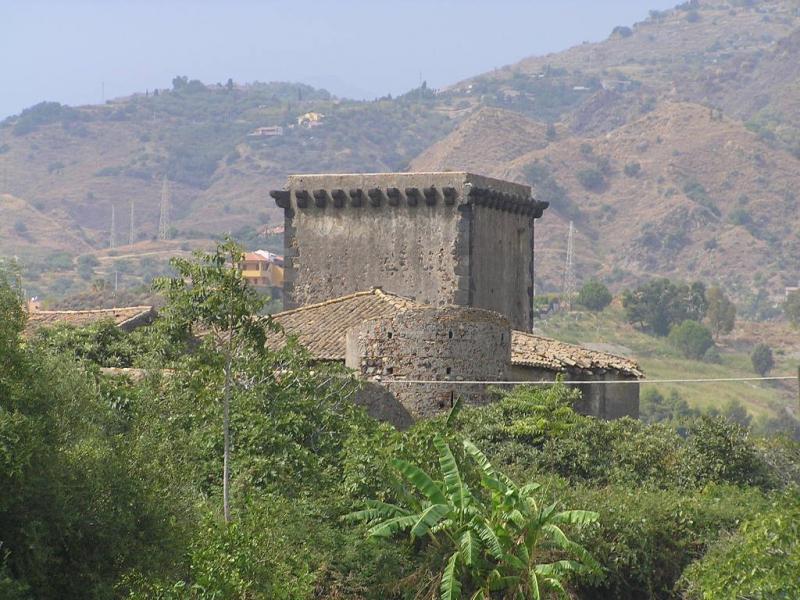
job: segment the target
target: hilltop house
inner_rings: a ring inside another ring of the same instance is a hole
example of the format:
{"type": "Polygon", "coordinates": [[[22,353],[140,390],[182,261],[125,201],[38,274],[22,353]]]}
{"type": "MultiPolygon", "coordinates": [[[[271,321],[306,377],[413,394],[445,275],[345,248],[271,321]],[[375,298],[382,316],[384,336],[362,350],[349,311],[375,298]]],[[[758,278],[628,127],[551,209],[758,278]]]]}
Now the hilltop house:
{"type": "Polygon", "coordinates": [[[245,253],[244,260],[239,266],[245,279],[254,286],[264,286],[272,288],[281,289],[283,285],[283,257],[264,250],[256,250],[258,251],[245,253]]]}

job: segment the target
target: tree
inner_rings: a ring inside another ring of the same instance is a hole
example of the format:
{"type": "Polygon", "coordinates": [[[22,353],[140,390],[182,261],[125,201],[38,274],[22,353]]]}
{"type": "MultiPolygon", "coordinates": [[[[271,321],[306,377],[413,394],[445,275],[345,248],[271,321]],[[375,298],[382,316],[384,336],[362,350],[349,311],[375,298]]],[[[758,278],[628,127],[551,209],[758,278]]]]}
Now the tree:
{"type": "Polygon", "coordinates": [[[223,410],[223,511],[226,522],[230,522],[230,406],[235,384],[235,372],[238,362],[266,353],[265,345],[267,332],[278,328],[269,317],[258,317],[258,313],[264,305],[265,299],[249,287],[237,266],[243,259],[243,250],[229,238],[218,244],[214,253],[195,252],[193,260],[174,258],[170,261],[178,277],[157,279],[155,287],[167,296],[168,304],[161,314],[166,320],[189,334],[195,329],[204,334],[203,347],[207,352],[209,362],[220,367],[222,371],[221,393],[223,410]]]}
{"type": "Polygon", "coordinates": [[[696,321],[691,320],[687,320],[672,328],[669,334],[669,340],[685,357],[695,359],[702,359],[707,350],[714,345],[712,335],[708,329],[696,321]]]}
{"type": "Polygon", "coordinates": [[[599,191],[604,187],[606,182],[605,177],[602,172],[594,168],[590,168],[588,169],[584,169],[580,171],[576,175],[580,184],[587,190],[592,191],[599,191]]]}
{"type": "Polygon", "coordinates": [[[662,336],[668,335],[671,327],[688,319],[700,321],[704,318],[707,308],[704,285],[700,282],[695,282],[690,285],[673,282],[665,278],[653,280],[631,291],[627,290],[623,293],[622,302],[628,321],[644,330],[662,336]]]}
{"type": "Polygon", "coordinates": [[[800,290],[796,290],[788,294],[784,307],[784,312],[788,320],[795,326],[800,326],[800,290]]]}
{"type": "Polygon", "coordinates": [[[468,484],[453,452],[439,434],[434,437],[442,478],[436,481],[422,469],[404,460],[394,459],[392,464],[415,489],[419,497],[409,496],[404,506],[369,500],[364,509],[347,515],[350,520],[368,522],[368,537],[387,538],[408,530],[412,540],[428,539],[441,552],[441,573],[428,584],[431,588],[438,583],[441,599],[458,599],[464,590],[474,599],[491,600],[499,592],[510,598],[539,598],[543,589],[566,594],[562,583],[569,574],[595,571],[599,566],[583,547],[567,538],[560,524],[585,525],[597,521],[598,513],[580,510],[559,511],[556,504],[541,506],[534,496],[541,486],[534,483],[519,487],[508,477],[494,468],[484,454],[468,440],[463,440],[463,449],[478,469],[480,480],[468,484]],[[573,556],[576,560],[563,559],[550,561],[558,555],[573,556]]]}
{"type": "Polygon", "coordinates": [[[720,334],[726,334],[732,331],[736,321],[736,307],[727,297],[719,287],[714,286],[709,288],[706,295],[708,306],[706,315],[712,332],[715,338],[718,338],[720,334]]]}
{"type": "Polygon", "coordinates": [[[610,304],[613,298],[611,293],[605,285],[595,280],[591,280],[582,287],[577,296],[577,303],[593,311],[600,311],[610,304]]]}
{"type": "Polygon", "coordinates": [[[751,354],[751,361],[754,371],[763,377],[774,367],[774,358],[771,348],[765,344],[761,343],[756,346],[751,354]]]}

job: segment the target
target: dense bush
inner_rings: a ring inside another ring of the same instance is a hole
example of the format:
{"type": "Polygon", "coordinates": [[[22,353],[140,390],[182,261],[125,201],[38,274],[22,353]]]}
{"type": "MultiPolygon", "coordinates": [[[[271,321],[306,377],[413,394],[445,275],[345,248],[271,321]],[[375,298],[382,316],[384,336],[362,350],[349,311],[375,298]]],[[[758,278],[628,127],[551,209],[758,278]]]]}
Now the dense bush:
{"type": "Polygon", "coordinates": [[[707,351],[714,345],[713,337],[708,329],[696,321],[692,320],[687,320],[671,328],[668,338],[669,342],[687,358],[698,359],[702,359],[707,351]]]}
{"type": "Polygon", "coordinates": [[[590,168],[586,169],[583,169],[577,172],[576,177],[584,189],[591,191],[600,191],[604,188],[606,181],[604,174],[599,170],[595,168],[590,168]]]}
{"type": "Polygon", "coordinates": [[[577,304],[594,311],[600,311],[610,304],[613,298],[610,292],[606,286],[598,281],[592,280],[584,285],[580,290],[577,297],[577,304]]]}
{"type": "Polygon", "coordinates": [[[761,343],[756,346],[752,352],[750,358],[754,371],[763,377],[767,375],[770,372],[774,366],[774,359],[772,350],[768,345],[761,343]]]}

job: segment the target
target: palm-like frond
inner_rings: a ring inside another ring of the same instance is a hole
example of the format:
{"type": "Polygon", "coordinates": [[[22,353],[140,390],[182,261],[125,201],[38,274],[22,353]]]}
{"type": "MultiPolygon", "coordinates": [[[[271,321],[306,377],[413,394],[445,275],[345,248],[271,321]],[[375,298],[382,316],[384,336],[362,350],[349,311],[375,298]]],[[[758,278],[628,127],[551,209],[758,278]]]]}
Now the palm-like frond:
{"type": "Polygon", "coordinates": [[[439,461],[447,493],[451,498],[457,509],[463,510],[465,501],[465,489],[457,463],[453,454],[447,443],[443,440],[441,436],[437,435],[433,440],[439,454],[439,461]]]}
{"type": "Polygon", "coordinates": [[[459,543],[460,550],[464,564],[467,566],[475,565],[478,560],[481,548],[481,542],[477,534],[470,529],[466,529],[461,536],[459,543]]]}
{"type": "Polygon", "coordinates": [[[368,530],[368,537],[390,537],[413,526],[418,521],[418,515],[403,515],[386,520],[374,526],[368,530]]]}
{"type": "Polygon", "coordinates": [[[458,600],[461,596],[461,584],[458,577],[458,566],[459,552],[454,552],[450,557],[443,573],[440,588],[440,596],[441,600],[458,600]]]}
{"type": "Polygon", "coordinates": [[[447,504],[434,504],[423,511],[418,517],[411,530],[411,535],[415,537],[421,537],[425,535],[445,517],[451,511],[451,507],[447,504]]]}
{"type": "Polygon", "coordinates": [[[343,520],[354,522],[373,521],[377,519],[386,519],[398,516],[403,516],[411,514],[411,512],[401,507],[395,505],[373,500],[368,500],[364,503],[366,508],[352,512],[342,517],[343,520]]]}
{"type": "Polygon", "coordinates": [[[446,504],[447,500],[439,484],[432,479],[425,471],[409,462],[401,459],[394,459],[392,463],[421,493],[425,495],[431,503],[438,504],[446,504]]]}

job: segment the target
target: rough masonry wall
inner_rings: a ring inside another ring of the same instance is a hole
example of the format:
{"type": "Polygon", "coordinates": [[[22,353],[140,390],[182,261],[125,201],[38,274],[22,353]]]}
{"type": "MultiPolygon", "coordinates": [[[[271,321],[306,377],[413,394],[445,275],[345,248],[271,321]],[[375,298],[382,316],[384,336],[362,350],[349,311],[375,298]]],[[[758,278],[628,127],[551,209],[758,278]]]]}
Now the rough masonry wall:
{"type": "MultiPolygon", "coordinates": [[[[636,378],[609,371],[602,374],[590,374],[575,372],[567,372],[562,375],[565,381],[587,381],[585,383],[568,386],[581,391],[581,400],[574,405],[576,412],[587,415],[610,420],[627,417],[638,419],[639,415],[639,391],[640,387],[636,378]],[[618,384],[594,383],[599,381],[631,381],[635,383],[622,383],[618,384]]],[[[509,369],[509,380],[519,380],[522,384],[526,381],[555,381],[557,373],[553,371],[540,368],[515,365],[509,369]]]]}
{"type": "Polygon", "coordinates": [[[507,319],[496,313],[479,309],[452,306],[439,309],[421,309],[405,311],[389,318],[368,320],[348,332],[346,363],[368,381],[379,382],[388,388],[414,418],[430,416],[449,410],[457,398],[472,405],[488,403],[491,399],[485,385],[452,383],[447,382],[504,380],[510,359],[510,327],[507,319]],[[403,379],[446,382],[428,384],[404,383],[403,379]]]}
{"type": "Polygon", "coordinates": [[[472,250],[470,261],[472,305],[496,311],[507,316],[513,328],[523,331],[530,331],[532,323],[532,262],[533,218],[519,213],[494,209],[483,205],[476,205],[472,212],[471,242],[472,250]]]}
{"type": "Polygon", "coordinates": [[[461,198],[465,196],[463,174],[444,174],[414,177],[410,174],[297,176],[290,177],[291,207],[287,212],[285,243],[286,266],[284,291],[286,309],[301,306],[376,287],[435,306],[465,301],[468,287],[467,266],[459,267],[460,258],[469,254],[463,236],[459,235],[460,210],[457,202],[446,203],[441,190],[450,187],[461,198]],[[295,189],[327,191],[321,207],[313,197],[300,208],[295,189]],[[437,189],[433,201],[422,196],[411,197],[405,193],[407,188],[423,189],[433,185],[437,189]],[[330,190],[341,190],[345,195],[336,206],[330,190]],[[389,197],[386,192],[391,188],[397,190],[397,197],[389,197]],[[373,199],[367,192],[376,189],[380,191],[373,199]],[[353,196],[350,190],[362,192],[353,196]],[[466,292],[458,295],[460,287],[466,292]]]}

